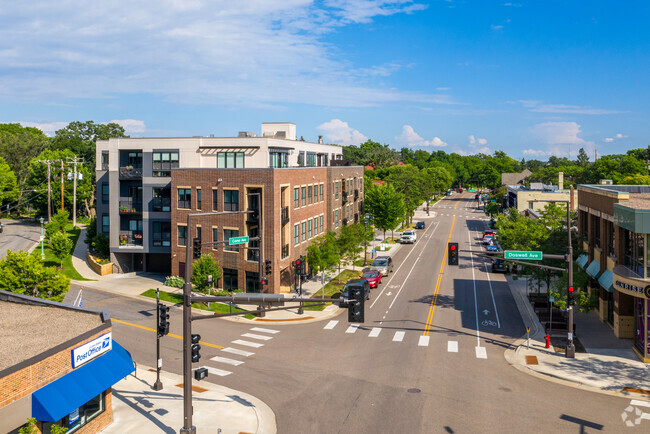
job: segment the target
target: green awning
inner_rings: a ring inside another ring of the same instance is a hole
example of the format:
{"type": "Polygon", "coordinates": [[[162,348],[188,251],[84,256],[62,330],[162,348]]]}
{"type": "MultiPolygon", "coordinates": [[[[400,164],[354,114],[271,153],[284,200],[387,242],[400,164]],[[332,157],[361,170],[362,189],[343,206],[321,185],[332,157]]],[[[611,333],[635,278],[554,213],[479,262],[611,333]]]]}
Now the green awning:
{"type": "Polygon", "coordinates": [[[593,260],[586,269],[587,274],[589,274],[592,278],[596,279],[600,272],[600,264],[595,260],[593,260]]]}
{"type": "Polygon", "coordinates": [[[613,292],[614,291],[613,284],[613,274],[608,270],[603,271],[603,272],[598,280],[598,282],[602,288],[609,292],[613,292]]]}
{"type": "Polygon", "coordinates": [[[584,269],[588,261],[588,255],[584,253],[583,253],[576,259],[576,263],[582,268],[584,269]]]}

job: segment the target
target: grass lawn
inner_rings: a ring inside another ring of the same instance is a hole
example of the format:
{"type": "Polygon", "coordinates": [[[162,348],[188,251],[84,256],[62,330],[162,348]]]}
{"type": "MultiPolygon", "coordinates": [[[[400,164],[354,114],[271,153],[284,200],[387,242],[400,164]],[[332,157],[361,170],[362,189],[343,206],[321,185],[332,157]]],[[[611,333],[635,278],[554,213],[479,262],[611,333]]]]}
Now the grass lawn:
{"type": "MultiPolygon", "coordinates": [[[[339,284],[339,276],[335,277],[330,282],[325,285],[325,298],[336,298],[340,297],[340,293],[347,281],[354,278],[358,278],[361,274],[361,270],[346,270],[341,271],[339,284]]],[[[304,310],[321,311],[332,303],[328,303],[325,305],[309,307],[305,307],[304,310]]],[[[320,289],[310,298],[315,299],[322,297],[322,291],[320,289]]]]}
{"type": "MultiPolygon", "coordinates": [[[[226,304],[214,302],[209,307],[203,303],[193,303],[191,307],[218,313],[227,313],[231,312],[230,306],[226,304]]],[[[181,304],[183,300],[183,295],[164,291],[160,291],[160,299],[166,301],[178,304],[181,304]]],[[[156,289],[149,289],[140,295],[156,299],[156,289]]],[[[232,312],[242,312],[246,310],[235,307],[232,307],[232,312]]],[[[256,318],[254,314],[245,314],[244,317],[250,319],[256,318]]]]}
{"type": "MultiPolygon", "coordinates": [[[[81,231],[79,228],[73,230],[71,222],[66,227],[66,232],[69,238],[72,242],[72,248],[68,255],[63,259],[63,267],[59,271],[64,275],[73,280],[85,281],[93,279],[87,279],[81,276],[72,265],[72,255],[81,231]]],[[[57,259],[49,248],[48,243],[44,241],[44,252],[45,256],[44,265],[57,267],[57,269],[61,266],[61,262],[57,259]]],[[[34,250],[33,254],[40,256],[40,246],[34,250]]]]}

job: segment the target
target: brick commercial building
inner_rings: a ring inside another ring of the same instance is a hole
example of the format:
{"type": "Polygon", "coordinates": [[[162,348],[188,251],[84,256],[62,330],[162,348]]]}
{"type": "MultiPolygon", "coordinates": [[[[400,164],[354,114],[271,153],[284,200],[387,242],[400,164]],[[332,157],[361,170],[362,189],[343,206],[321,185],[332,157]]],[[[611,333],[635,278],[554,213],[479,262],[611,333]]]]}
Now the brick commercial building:
{"type": "Polygon", "coordinates": [[[49,433],[53,423],[67,428],[69,433],[98,432],[112,422],[112,403],[111,386],[135,370],[129,353],[112,339],[112,327],[107,313],[100,313],[31,297],[0,291],[0,386],[0,432],[17,433],[19,428],[27,423],[28,418],[36,418],[39,431],[49,433]]]}
{"type": "Polygon", "coordinates": [[[590,278],[590,286],[597,294],[597,308],[600,319],[612,326],[614,334],[620,338],[629,338],[633,340],[633,349],[644,362],[650,362],[650,186],[622,185],[611,185],[611,181],[604,181],[598,185],[578,185],[579,231],[584,241],[582,246],[586,252],[577,259],[578,264],[585,269],[590,278]]]}
{"type": "Polygon", "coordinates": [[[290,290],[294,282],[288,266],[305,251],[314,237],[344,225],[362,221],[363,199],[363,167],[348,166],[342,159],[342,147],[296,140],[295,123],[263,123],[261,138],[250,132],[242,132],[236,137],[215,137],[116,139],[97,142],[97,199],[98,231],[109,235],[111,256],[118,272],[155,271],[184,276],[185,250],[197,237],[205,244],[242,236],[257,238],[261,232],[261,262],[259,258],[260,241],[254,240],[237,247],[222,245],[204,245],[201,253],[211,253],[216,257],[224,272],[218,287],[277,293],[290,290]],[[260,288],[260,271],[264,261],[272,261],[268,287],[260,288]],[[187,214],[207,212],[232,213],[193,218],[187,229],[187,214]]]}

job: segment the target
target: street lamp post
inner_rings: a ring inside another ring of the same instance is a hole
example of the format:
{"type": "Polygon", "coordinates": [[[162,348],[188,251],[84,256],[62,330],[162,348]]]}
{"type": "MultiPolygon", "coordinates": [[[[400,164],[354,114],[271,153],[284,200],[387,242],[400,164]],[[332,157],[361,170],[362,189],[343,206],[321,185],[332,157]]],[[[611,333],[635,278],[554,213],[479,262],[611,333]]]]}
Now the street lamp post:
{"type": "Polygon", "coordinates": [[[44,247],[43,243],[44,239],[44,218],[42,217],[40,218],[41,230],[41,234],[40,238],[41,244],[41,259],[44,260],[45,258],[44,251],[44,247]]]}
{"type": "Polygon", "coordinates": [[[367,228],[368,224],[369,216],[370,215],[366,214],[364,220],[364,264],[364,268],[367,264],[367,245],[368,247],[367,238],[367,228]]]}

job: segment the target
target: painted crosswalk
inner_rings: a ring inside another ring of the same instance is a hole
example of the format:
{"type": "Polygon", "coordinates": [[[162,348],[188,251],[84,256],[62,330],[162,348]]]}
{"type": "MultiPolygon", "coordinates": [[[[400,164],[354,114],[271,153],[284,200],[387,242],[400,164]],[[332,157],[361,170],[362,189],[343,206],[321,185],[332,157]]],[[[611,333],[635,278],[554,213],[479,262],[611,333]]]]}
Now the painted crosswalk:
{"type": "Polygon", "coordinates": [[[211,374],[219,376],[226,376],[232,374],[232,372],[231,371],[227,371],[220,369],[208,366],[205,366],[205,367],[208,371],[211,374]]]}
{"type": "Polygon", "coordinates": [[[227,364],[235,366],[238,366],[244,363],[243,361],[228,358],[219,356],[215,356],[210,359],[211,361],[215,361],[215,362],[227,364]]]}
{"type": "Polygon", "coordinates": [[[345,333],[354,333],[358,330],[359,326],[358,324],[353,324],[349,326],[345,333]]]}
{"type": "Polygon", "coordinates": [[[254,353],[230,347],[227,347],[221,350],[221,351],[246,357],[250,357],[250,356],[254,355],[254,353]]]}
{"type": "Polygon", "coordinates": [[[270,336],[261,335],[257,334],[250,333],[246,333],[241,336],[243,337],[261,340],[269,340],[273,338],[270,336]]]}
{"type": "Polygon", "coordinates": [[[405,332],[401,331],[397,331],[394,335],[392,341],[395,342],[402,342],[404,338],[405,334],[405,332]]]}
{"type": "Polygon", "coordinates": [[[377,327],[374,327],[371,331],[368,336],[371,337],[378,337],[382,329],[377,327]]]}
{"type": "Polygon", "coordinates": [[[264,346],[264,344],[260,343],[247,341],[239,339],[232,341],[233,344],[245,346],[249,347],[258,348],[264,346]]]}
{"type": "Polygon", "coordinates": [[[266,333],[272,334],[276,334],[280,332],[279,330],[275,330],[266,328],[256,327],[254,327],[250,329],[250,331],[266,333]]]}
{"type": "Polygon", "coordinates": [[[329,330],[333,329],[338,323],[340,321],[335,320],[331,320],[324,328],[324,329],[329,330]]]}
{"type": "Polygon", "coordinates": [[[449,352],[458,352],[458,342],[456,341],[448,341],[447,350],[449,352]]]}

